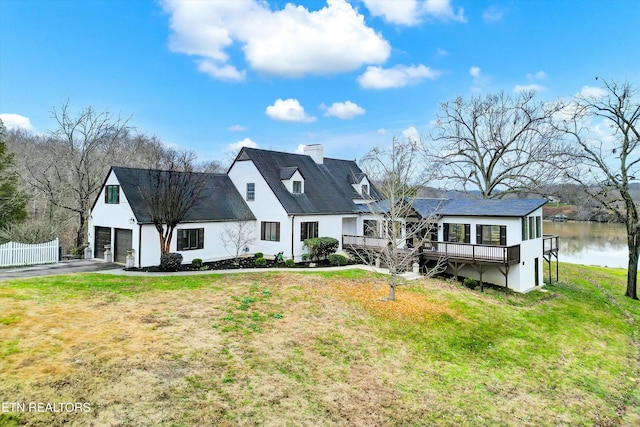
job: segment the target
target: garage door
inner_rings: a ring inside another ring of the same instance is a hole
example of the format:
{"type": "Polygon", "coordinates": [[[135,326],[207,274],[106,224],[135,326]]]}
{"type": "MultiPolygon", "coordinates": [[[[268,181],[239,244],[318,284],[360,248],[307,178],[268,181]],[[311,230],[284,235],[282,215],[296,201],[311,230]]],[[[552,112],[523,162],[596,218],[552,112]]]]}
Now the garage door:
{"type": "Polygon", "coordinates": [[[132,249],[132,230],[122,229],[115,229],[115,244],[114,257],[114,261],[120,263],[126,263],[127,250],[132,249]]]}
{"type": "Polygon", "coordinates": [[[95,230],[95,255],[93,255],[97,258],[104,258],[104,254],[105,250],[104,245],[111,245],[111,228],[107,227],[97,227],[96,225],[95,230]]]}

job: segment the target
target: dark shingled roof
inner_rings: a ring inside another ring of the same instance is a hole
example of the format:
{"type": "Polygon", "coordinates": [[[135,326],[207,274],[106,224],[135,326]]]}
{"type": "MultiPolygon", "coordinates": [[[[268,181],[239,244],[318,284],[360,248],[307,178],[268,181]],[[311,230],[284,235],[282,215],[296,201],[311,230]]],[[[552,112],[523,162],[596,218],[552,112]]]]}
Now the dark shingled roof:
{"type": "Polygon", "coordinates": [[[482,216],[505,217],[521,217],[526,216],[547,203],[547,199],[457,199],[453,200],[439,199],[415,199],[413,205],[417,212],[424,217],[437,215],[438,216],[482,216]]]}
{"type": "Polygon", "coordinates": [[[362,198],[352,186],[350,180],[354,175],[362,177],[363,173],[354,161],[325,158],[320,166],[308,155],[263,150],[244,147],[236,161],[247,160],[251,159],[285,209],[290,214],[330,214],[351,213],[355,212],[356,207],[352,200],[362,198]],[[281,181],[281,171],[296,167],[304,177],[304,194],[291,194],[281,181]]]}
{"type": "Polygon", "coordinates": [[[280,168],[280,179],[283,180],[289,180],[295,173],[298,169],[298,168],[294,166],[295,167],[286,167],[280,168]]]}
{"type": "MultiPolygon", "coordinates": [[[[203,222],[232,220],[254,220],[255,218],[248,206],[233,184],[230,178],[225,174],[219,174],[205,173],[205,189],[201,199],[189,212],[183,222],[203,222]]],[[[149,191],[150,187],[149,178],[149,170],[145,169],[118,167],[112,167],[122,189],[133,211],[138,223],[150,223],[151,219],[139,191],[149,191]]]]}

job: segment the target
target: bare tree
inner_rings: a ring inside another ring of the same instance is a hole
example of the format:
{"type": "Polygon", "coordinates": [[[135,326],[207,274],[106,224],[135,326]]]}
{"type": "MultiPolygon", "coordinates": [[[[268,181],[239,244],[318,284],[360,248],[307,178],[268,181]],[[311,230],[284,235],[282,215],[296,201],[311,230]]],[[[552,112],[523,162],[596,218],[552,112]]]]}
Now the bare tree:
{"type": "MultiPolygon", "coordinates": [[[[389,300],[395,300],[395,291],[399,281],[399,274],[410,266],[418,259],[420,250],[431,237],[434,222],[431,209],[425,214],[424,209],[421,213],[416,210],[417,193],[432,179],[430,172],[424,168],[422,142],[411,139],[400,141],[394,138],[390,147],[372,149],[360,162],[369,179],[375,183],[375,188],[371,189],[367,205],[368,213],[372,219],[365,222],[365,236],[362,241],[356,241],[349,244],[347,249],[358,255],[363,262],[370,265],[382,264],[389,269],[389,300]]],[[[430,270],[432,274],[441,267],[439,262],[435,270],[430,270]]]]}
{"type": "Polygon", "coordinates": [[[640,248],[640,219],[637,205],[631,194],[630,183],[640,178],[640,94],[638,88],[629,83],[610,82],[600,79],[603,85],[602,89],[579,94],[573,98],[573,103],[565,108],[560,128],[568,137],[567,151],[574,159],[574,167],[566,169],[564,176],[581,187],[589,197],[608,211],[613,213],[626,226],[629,257],[626,296],[637,300],[638,252],[640,248]],[[604,136],[602,128],[610,130],[604,136]]]}
{"type": "Polygon", "coordinates": [[[247,221],[235,221],[237,222],[225,225],[220,237],[224,247],[230,254],[234,256],[236,260],[239,258],[240,252],[255,242],[255,226],[253,222],[247,221]],[[230,248],[234,251],[232,252],[229,248],[230,248]]]}
{"type": "Polygon", "coordinates": [[[37,161],[27,163],[30,184],[46,195],[51,204],[76,215],[77,225],[75,245],[81,247],[86,235],[86,223],[90,208],[101,187],[113,147],[128,127],[128,121],[111,115],[108,111],[98,112],[91,107],[87,107],[76,115],[71,114],[68,101],[58,109],[54,108],[52,114],[59,127],[51,133],[47,143],[39,146],[42,152],[37,161]]]}
{"type": "Polygon", "coordinates": [[[551,125],[554,114],[562,107],[556,103],[540,103],[535,101],[535,91],[524,92],[513,98],[502,93],[496,95],[490,94],[483,98],[477,96],[467,100],[459,97],[452,101],[442,103],[436,124],[434,141],[444,143],[435,157],[443,178],[465,191],[477,190],[482,198],[500,198],[506,194],[532,190],[549,181],[550,175],[546,169],[547,164],[554,161],[559,132],[551,125]]]}
{"type": "Polygon", "coordinates": [[[166,157],[157,163],[161,168],[148,170],[145,177],[137,185],[140,196],[159,235],[161,254],[170,253],[170,247],[175,227],[185,219],[191,210],[201,199],[206,186],[207,174],[194,171],[194,162],[193,153],[172,151],[167,153],[166,157]]]}

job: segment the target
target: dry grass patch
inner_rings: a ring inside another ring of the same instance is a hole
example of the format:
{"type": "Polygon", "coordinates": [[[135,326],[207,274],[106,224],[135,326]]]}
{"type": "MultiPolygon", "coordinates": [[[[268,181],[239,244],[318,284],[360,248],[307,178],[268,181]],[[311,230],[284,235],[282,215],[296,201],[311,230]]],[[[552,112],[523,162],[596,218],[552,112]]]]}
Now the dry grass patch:
{"type": "Polygon", "coordinates": [[[340,283],[334,282],[332,288],[333,292],[346,300],[358,303],[373,316],[400,321],[429,322],[442,320],[444,318],[460,318],[460,314],[449,306],[447,301],[432,294],[428,295],[416,293],[401,286],[396,288],[396,300],[388,301],[389,286],[383,282],[361,281],[360,282],[340,283]]]}
{"type": "Polygon", "coordinates": [[[199,425],[264,425],[268,426],[505,425],[623,425],[621,411],[634,404],[628,377],[637,370],[628,368],[627,331],[622,320],[588,288],[549,288],[559,298],[539,299],[532,295],[521,298],[484,295],[443,282],[424,280],[398,288],[395,302],[379,300],[389,292],[385,280],[368,275],[286,273],[136,279],[89,274],[45,280],[41,283],[5,282],[0,288],[0,400],[10,402],[90,402],[91,413],[49,414],[0,414],[0,425],[12,422],[28,425],[110,425],[115,426],[148,425],[184,426],[199,425]]]}

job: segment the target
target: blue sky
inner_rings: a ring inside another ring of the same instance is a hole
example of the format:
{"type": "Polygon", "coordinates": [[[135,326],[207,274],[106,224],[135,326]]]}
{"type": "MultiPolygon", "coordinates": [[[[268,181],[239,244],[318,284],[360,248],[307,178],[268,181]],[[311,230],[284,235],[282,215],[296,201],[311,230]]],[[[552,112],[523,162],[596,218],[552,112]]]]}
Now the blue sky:
{"type": "Polygon", "coordinates": [[[405,0],[249,1],[1,0],[0,5],[0,116],[8,127],[21,126],[39,133],[54,129],[50,110],[68,100],[74,112],[88,106],[131,117],[130,124],[174,146],[195,150],[202,160],[227,159],[229,150],[242,145],[293,152],[302,144],[324,144],[327,157],[358,159],[372,147],[387,144],[393,136],[416,134],[428,138],[430,125],[439,110],[439,103],[454,98],[504,91],[511,94],[526,88],[538,89],[541,101],[567,97],[598,84],[594,76],[640,83],[640,31],[636,22],[640,12],[640,1],[557,0],[517,1],[405,0]]]}

